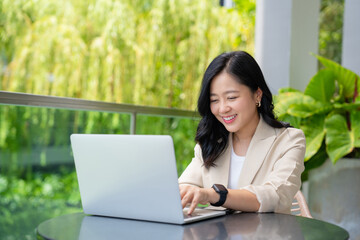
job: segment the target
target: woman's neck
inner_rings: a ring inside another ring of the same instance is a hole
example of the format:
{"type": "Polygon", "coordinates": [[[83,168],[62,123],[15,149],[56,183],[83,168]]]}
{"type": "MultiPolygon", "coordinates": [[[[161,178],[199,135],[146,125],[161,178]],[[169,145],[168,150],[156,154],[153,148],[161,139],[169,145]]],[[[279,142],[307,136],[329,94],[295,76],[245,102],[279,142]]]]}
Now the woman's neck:
{"type": "Polygon", "coordinates": [[[232,138],[233,144],[233,148],[235,153],[240,156],[245,156],[250,143],[252,138],[255,133],[255,132],[260,120],[260,116],[256,121],[252,121],[252,123],[247,126],[248,127],[243,130],[238,132],[233,133],[233,140],[232,138]]]}

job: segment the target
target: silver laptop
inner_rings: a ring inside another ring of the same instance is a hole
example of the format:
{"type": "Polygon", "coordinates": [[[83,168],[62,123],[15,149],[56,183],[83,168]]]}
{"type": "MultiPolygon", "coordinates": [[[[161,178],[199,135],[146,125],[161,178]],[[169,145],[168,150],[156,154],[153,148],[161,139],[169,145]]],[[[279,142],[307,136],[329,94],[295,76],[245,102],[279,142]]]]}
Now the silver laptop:
{"type": "Polygon", "coordinates": [[[120,135],[98,134],[71,134],[71,140],[83,209],[85,214],[132,219],[179,224],[183,224],[213,217],[224,215],[226,211],[218,211],[203,209],[197,209],[192,216],[184,214],[181,203],[173,142],[171,136],[147,135],[120,135]]]}

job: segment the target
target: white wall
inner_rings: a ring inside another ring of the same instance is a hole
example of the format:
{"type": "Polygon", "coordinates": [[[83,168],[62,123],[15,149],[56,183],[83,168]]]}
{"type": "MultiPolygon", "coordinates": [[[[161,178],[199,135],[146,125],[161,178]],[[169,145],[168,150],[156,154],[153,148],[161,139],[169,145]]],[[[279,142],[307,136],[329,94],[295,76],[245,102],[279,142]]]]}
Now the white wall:
{"type": "Polygon", "coordinates": [[[342,65],[360,75],[360,0],[345,0],[344,18],[343,29],[342,57],[342,65]]]}
{"type": "Polygon", "coordinates": [[[286,87],[292,87],[300,90],[304,90],[309,80],[317,72],[317,63],[316,58],[310,55],[311,52],[317,54],[318,50],[318,36],[319,22],[320,0],[257,0],[255,36],[255,57],[263,71],[266,80],[273,94],[276,94],[279,88],[286,87]]]}

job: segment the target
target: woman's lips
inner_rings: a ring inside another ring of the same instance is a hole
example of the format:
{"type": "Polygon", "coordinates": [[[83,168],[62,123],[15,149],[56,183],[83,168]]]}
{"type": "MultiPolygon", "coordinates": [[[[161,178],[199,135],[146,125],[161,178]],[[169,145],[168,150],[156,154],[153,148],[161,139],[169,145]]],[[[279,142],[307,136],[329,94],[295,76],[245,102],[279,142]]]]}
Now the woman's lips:
{"type": "Polygon", "coordinates": [[[234,115],[223,117],[222,118],[226,124],[229,124],[236,120],[237,115],[236,114],[234,115]]]}

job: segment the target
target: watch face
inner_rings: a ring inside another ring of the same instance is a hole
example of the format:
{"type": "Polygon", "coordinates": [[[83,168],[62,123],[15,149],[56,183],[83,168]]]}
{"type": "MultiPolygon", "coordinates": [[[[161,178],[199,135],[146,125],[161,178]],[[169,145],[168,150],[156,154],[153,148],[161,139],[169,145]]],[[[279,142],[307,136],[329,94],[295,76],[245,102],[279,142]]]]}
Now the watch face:
{"type": "Polygon", "coordinates": [[[227,190],[223,185],[219,184],[214,184],[214,185],[216,189],[215,188],[216,191],[227,192],[227,190]]]}

